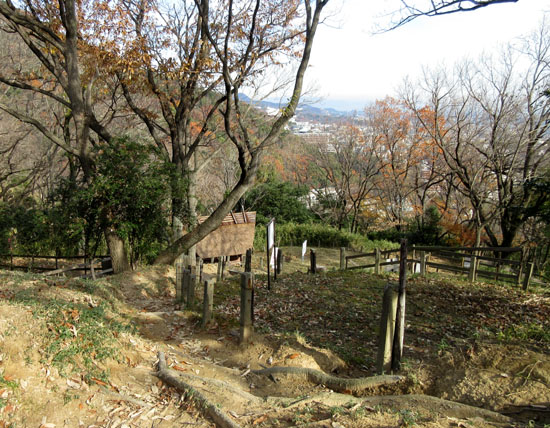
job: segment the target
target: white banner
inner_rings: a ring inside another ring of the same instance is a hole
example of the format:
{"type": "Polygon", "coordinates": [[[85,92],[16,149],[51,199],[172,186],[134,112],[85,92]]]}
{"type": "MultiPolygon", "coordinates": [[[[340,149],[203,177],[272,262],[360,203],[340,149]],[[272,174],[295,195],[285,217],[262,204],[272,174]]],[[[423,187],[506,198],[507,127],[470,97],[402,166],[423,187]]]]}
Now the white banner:
{"type": "Polygon", "coordinates": [[[278,247],[274,247],[271,252],[270,262],[270,266],[274,269],[275,269],[276,263],[276,257],[278,254],[279,249],[278,247]]]}
{"type": "Polygon", "coordinates": [[[305,240],[302,245],[302,254],[301,256],[303,262],[307,249],[307,240],[305,240]]]}
{"type": "Polygon", "coordinates": [[[274,221],[272,221],[268,224],[267,229],[267,242],[268,250],[272,249],[274,245],[275,235],[275,225],[274,221]]]}

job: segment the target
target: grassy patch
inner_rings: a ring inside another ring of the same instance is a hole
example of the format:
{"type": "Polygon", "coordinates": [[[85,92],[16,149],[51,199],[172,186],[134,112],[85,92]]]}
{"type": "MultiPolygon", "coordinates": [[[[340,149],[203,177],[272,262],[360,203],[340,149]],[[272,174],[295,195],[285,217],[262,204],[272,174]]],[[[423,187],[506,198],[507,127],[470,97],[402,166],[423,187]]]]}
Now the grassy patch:
{"type": "Polygon", "coordinates": [[[117,338],[120,332],[129,330],[128,326],[121,323],[108,316],[105,302],[92,305],[85,303],[79,303],[41,296],[32,287],[20,291],[15,294],[12,301],[24,305],[29,308],[35,318],[43,321],[46,332],[43,336],[43,362],[50,363],[58,369],[61,375],[66,376],[73,372],[82,373],[87,380],[94,378],[106,381],[109,374],[98,364],[109,358],[117,359],[119,345],[117,338]]]}
{"type": "Polygon", "coordinates": [[[10,380],[6,380],[3,375],[3,374],[0,373],[0,387],[6,387],[11,389],[14,390],[19,386],[17,382],[15,381],[10,380]]]}
{"type": "MultiPolygon", "coordinates": [[[[280,337],[292,337],[315,346],[329,348],[352,367],[373,369],[376,357],[383,288],[391,276],[375,275],[360,271],[333,271],[326,274],[312,275],[302,273],[284,274],[272,283],[272,289],[268,291],[265,277],[257,277],[255,297],[256,331],[280,337]]],[[[545,296],[538,296],[513,287],[483,283],[472,285],[460,278],[431,275],[426,279],[416,275],[408,280],[406,317],[405,354],[407,358],[423,358],[451,351],[455,347],[485,339],[518,342],[548,349],[550,345],[550,299],[545,296]]],[[[238,323],[239,305],[239,284],[234,280],[217,287],[215,296],[216,314],[228,324],[238,323]]]]}

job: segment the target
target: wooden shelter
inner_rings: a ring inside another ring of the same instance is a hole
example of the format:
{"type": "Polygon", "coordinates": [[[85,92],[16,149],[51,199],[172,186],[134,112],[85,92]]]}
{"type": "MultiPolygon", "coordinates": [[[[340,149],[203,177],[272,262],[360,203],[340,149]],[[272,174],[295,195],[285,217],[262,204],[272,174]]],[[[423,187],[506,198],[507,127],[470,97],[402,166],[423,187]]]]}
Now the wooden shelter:
{"type": "MultiPolygon", "coordinates": [[[[223,256],[231,257],[235,258],[245,254],[248,249],[253,247],[256,217],[256,212],[243,212],[235,213],[231,212],[224,219],[219,227],[204,238],[196,245],[196,254],[203,259],[214,259],[223,256]]],[[[198,219],[199,223],[204,222],[208,217],[205,216],[198,219]]]]}

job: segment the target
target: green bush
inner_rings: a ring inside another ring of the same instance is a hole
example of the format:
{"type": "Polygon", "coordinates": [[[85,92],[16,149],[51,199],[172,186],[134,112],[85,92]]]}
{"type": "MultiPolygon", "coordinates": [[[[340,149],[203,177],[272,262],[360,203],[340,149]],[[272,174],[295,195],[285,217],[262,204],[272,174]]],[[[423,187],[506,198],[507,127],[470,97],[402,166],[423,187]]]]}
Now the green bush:
{"type": "Polygon", "coordinates": [[[0,253],[5,254],[9,253],[20,254],[48,254],[52,246],[52,234],[50,217],[48,211],[37,207],[32,201],[22,201],[18,205],[8,204],[0,204],[0,253]]]}
{"type": "Polygon", "coordinates": [[[129,247],[132,261],[152,261],[167,238],[166,210],[169,194],[169,185],[173,173],[163,162],[156,160],[155,154],[151,148],[125,138],[114,140],[113,145],[106,145],[97,149],[97,167],[90,184],[82,184],[69,180],[61,180],[56,193],[53,198],[59,219],[74,228],[77,233],[86,240],[92,249],[102,242],[104,229],[112,226],[129,247]]]}
{"type": "Polygon", "coordinates": [[[257,224],[267,224],[272,217],[283,223],[290,222],[305,223],[312,220],[314,216],[303,201],[303,199],[308,193],[308,188],[304,186],[299,186],[273,178],[268,178],[267,181],[260,183],[251,190],[244,196],[242,201],[249,211],[257,211],[257,224]]]}
{"type": "MultiPolygon", "coordinates": [[[[282,246],[300,246],[305,239],[310,246],[331,247],[344,247],[358,249],[363,248],[363,251],[369,251],[375,248],[396,248],[398,244],[384,240],[370,240],[365,236],[359,234],[355,234],[322,224],[316,223],[297,224],[293,223],[288,223],[284,224],[276,224],[276,244],[282,246]]],[[[265,248],[266,244],[266,227],[261,225],[257,225],[254,244],[256,248],[261,249],[265,248]]]]}

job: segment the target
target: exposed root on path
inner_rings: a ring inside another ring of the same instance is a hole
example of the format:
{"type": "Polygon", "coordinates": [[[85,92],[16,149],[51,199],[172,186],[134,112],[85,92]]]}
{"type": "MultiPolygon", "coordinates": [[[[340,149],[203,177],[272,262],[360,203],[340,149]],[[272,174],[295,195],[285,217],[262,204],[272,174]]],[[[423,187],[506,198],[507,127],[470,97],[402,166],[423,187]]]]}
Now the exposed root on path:
{"type": "Polygon", "coordinates": [[[197,381],[203,384],[207,385],[211,385],[238,396],[247,401],[251,404],[258,404],[264,401],[262,399],[239,388],[234,386],[227,382],[215,379],[207,378],[184,373],[178,373],[179,377],[186,379],[190,381],[197,381]]]}
{"type": "Polygon", "coordinates": [[[410,395],[377,396],[367,397],[356,397],[345,394],[326,392],[305,397],[298,400],[289,398],[273,397],[266,398],[267,403],[273,406],[282,407],[286,409],[295,409],[307,406],[316,403],[329,407],[348,407],[351,405],[354,407],[364,407],[372,409],[377,406],[381,406],[396,409],[424,409],[429,412],[444,414],[445,416],[463,419],[469,419],[480,418],[495,424],[504,424],[509,427],[512,419],[500,413],[476,407],[431,396],[414,394],[410,395]]]}
{"type": "Polygon", "coordinates": [[[468,418],[481,418],[492,422],[508,424],[512,421],[509,417],[497,412],[435,397],[427,395],[422,395],[413,394],[409,395],[366,397],[362,402],[372,406],[379,405],[383,405],[390,402],[392,406],[405,408],[418,407],[426,407],[436,409],[449,417],[468,418]]]}
{"type": "Polygon", "coordinates": [[[319,385],[323,385],[330,389],[340,392],[358,392],[366,389],[394,385],[404,380],[406,377],[394,375],[384,375],[361,378],[341,378],[329,375],[318,370],[308,368],[294,367],[273,367],[260,370],[255,370],[251,372],[258,375],[278,375],[305,376],[311,382],[319,385]]]}
{"type": "Polygon", "coordinates": [[[188,398],[192,400],[198,408],[202,411],[204,415],[208,417],[220,428],[241,428],[239,424],[235,423],[226,413],[211,402],[202,394],[187,383],[170,373],[170,370],[167,366],[165,356],[163,352],[158,352],[158,370],[155,374],[155,376],[186,394],[188,398]]]}

